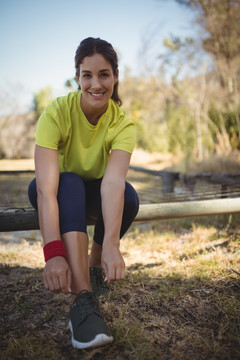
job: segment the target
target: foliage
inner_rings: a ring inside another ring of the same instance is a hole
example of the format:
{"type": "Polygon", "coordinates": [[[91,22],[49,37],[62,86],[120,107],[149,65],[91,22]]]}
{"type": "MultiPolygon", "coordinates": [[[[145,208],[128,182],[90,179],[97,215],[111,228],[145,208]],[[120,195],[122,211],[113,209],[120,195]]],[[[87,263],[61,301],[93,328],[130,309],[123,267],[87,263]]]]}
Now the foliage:
{"type": "MultiPolygon", "coordinates": [[[[182,39],[178,34],[167,34],[164,40],[165,51],[157,55],[153,66],[153,56],[148,56],[150,67],[147,63],[143,72],[137,76],[133,76],[127,67],[120,83],[120,95],[123,101],[123,106],[129,117],[136,123],[137,137],[137,146],[151,152],[170,152],[176,154],[183,153],[187,162],[193,160],[201,161],[214,154],[226,156],[234,150],[240,150],[240,105],[239,101],[240,87],[240,39],[239,34],[240,12],[240,0],[174,0],[175,2],[192,10],[196,15],[196,36],[189,35],[182,39]]],[[[51,87],[47,87],[34,94],[34,101],[33,108],[35,115],[35,123],[43,110],[52,99],[51,87]]],[[[74,78],[66,81],[65,86],[71,91],[76,90],[78,86],[74,78]]],[[[0,119],[0,125],[2,132],[9,131],[9,120],[0,119]]],[[[6,156],[4,139],[0,138],[0,155],[6,156]]],[[[158,42],[151,39],[143,45],[143,51],[158,42]]],[[[141,56],[142,61],[147,58],[147,53],[141,56]]]]}
{"type": "Polygon", "coordinates": [[[159,72],[151,73],[147,65],[142,77],[133,77],[129,70],[126,71],[121,90],[123,94],[124,105],[130,117],[135,121],[137,130],[137,145],[151,151],[169,151],[175,153],[184,152],[186,160],[194,158],[200,161],[214,153],[227,155],[234,150],[240,150],[240,106],[239,102],[240,82],[240,39],[238,35],[240,18],[240,1],[220,0],[216,1],[210,0],[174,0],[196,11],[196,22],[200,27],[200,34],[194,38],[188,37],[182,40],[179,36],[171,34],[164,39],[166,52],[158,55],[159,72]],[[171,81],[167,80],[170,67],[172,75],[171,81]]]}
{"type": "Polygon", "coordinates": [[[79,85],[76,78],[74,77],[75,78],[67,79],[65,82],[65,86],[68,90],[72,91],[76,91],[78,89],[79,85]]]}
{"type": "Polygon", "coordinates": [[[123,101],[123,105],[128,115],[136,124],[137,140],[137,146],[151,152],[155,151],[166,152],[168,147],[167,133],[167,125],[164,119],[164,91],[165,86],[158,77],[154,77],[149,74],[144,78],[132,76],[129,70],[127,69],[125,76],[121,83],[120,91],[123,101]]]}
{"type": "Polygon", "coordinates": [[[33,108],[32,108],[35,114],[35,118],[37,121],[43,111],[49,103],[53,100],[52,89],[52,88],[48,86],[42,89],[38,92],[33,94],[33,108]]]}
{"type": "Polygon", "coordinates": [[[180,109],[173,108],[172,109],[170,105],[166,107],[166,115],[168,130],[168,148],[169,152],[177,154],[177,153],[182,152],[185,154],[186,159],[190,158],[196,144],[196,134],[193,120],[187,108],[183,107],[179,108],[180,109]]]}
{"type": "Polygon", "coordinates": [[[220,78],[220,83],[226,90],[227,99],[228,101],[239,93],[240,48],[239,26],[240,18],[240,4],[239,0],[219,0],[215,1],[209,0],[174,0],[179,3],[197,10],[198,11],[197,20],[204,32],[202,38],[202,48],[214,58],[216,70],[220,78]]]}
{"type": "Polygon", "coordinates": [[[34,142],[35,134],[35,122],[33,113],[26,114],[16,114],[4,116],[0,117],[0,159],[8,159],[31,158],[33,155],[34,142]]]}
{"type": "Polygon", "coordinates": [[[240,111],[232,112],[228,112],[224,111],[220,113],[213,109],[209,109],[209,117],[215,126],[211,127],[210,129],[212,136],[216,144],[218,142],[219,134],[221,133],[226,135],[224,136],[228,138],[224,140],[225,146],[228,140],[229,144],[229,145],[231,149],[232,150],[240,150],[240,124],[239,119],[240,115],[240,111]]]}

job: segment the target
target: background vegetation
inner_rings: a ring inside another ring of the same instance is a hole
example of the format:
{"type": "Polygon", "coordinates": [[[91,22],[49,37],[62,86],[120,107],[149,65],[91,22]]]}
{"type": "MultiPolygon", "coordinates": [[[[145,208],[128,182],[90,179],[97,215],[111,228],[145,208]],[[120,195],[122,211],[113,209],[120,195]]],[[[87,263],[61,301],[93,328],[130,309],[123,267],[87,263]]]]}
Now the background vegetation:
{"type": "MultiPolygon", "coordinates": [[[[186,168],[190,160],[201,161],[215,154],[220,155],[226,155],[240,150],[240,39],[239,35],[240,11],[240,0],[174,0],[180,4],[191,9],[195,15],[194,27],[196,31],[194,37],[179,38],[177,34],[173,34],[163,40],[165,51],[157,51],[153,59],[150,54],[151,47],[160,48],[157,43],[157,32],[151,35],[151,39],[146,38],[142,45],[142,72],[137,76],[132,74],[130,69],[125,69],[121,83],[120,91],[126,111],[136,124],[137,132],[137,146],[151,152],[160,152],[184,155],[186,168]]],[[[17,131],[13,132],[11,128],[17,121],[16,116],[0,117],[1,134],[0,139],[0,158],[31,157],[36,121],[45,107],[52,99],[51,88],[48,87],[33,95],[33,106],[30,113],[25,117],[25,121],[21,121],[22,128],[17,131]],[[27,134],[29,142],[27,146],[19,145],[19,135],[27,134]]],[[[70,91],[74,86],[74,80],[66,80],[66,85],[70,91]]]]}
{"type": "MultiPolygon", "coordinates": [[[[2,313],[0,320],[0,358],[4,360],[61,359],[147,360],[170,359],[240,359],[240,302],[239,213],[232,216],[223,216],[133,224],[121,243],[121,248],[126,264],[126,280],[113,285],[110,294],[101,301],[102,312],[114,335],[114,343],[107,347],[78,351],[72,348],[68,323],[70,299],[62,294],[54,295],[44,289],[42,281],[44,262],[42,252],[42,238],[39,231],[0,233],[0,302],[2,313]]],[[[197,170],[237,172],[240,152],[240,104],[239,100],[240,82],[240,0],[174,0],[183,6],[188,7],[196,14],[196,37],[181,39],[175,33],[164,40],[165,51],[157,53],[154,59],[150,58],[148,51],[151,43],[158,48],[157,33],[143,43],[142,51],[143,71],[137,76],[132,74],[130,69],[125,70],[120,88],[125,110],[137,125],[137,147],[153,152],[163,152],[159,164],[169,167],[168,153],[184,156],[187,171],[190,161],[201,162],[209,158],[208,165],[197,170]],[[218,155],[221,161],[215,161],[218,155]]],[[[33,153],[34,134],[38,117],[53,96],[49,87],[33,95],[33,107],[28,114],[20,116],[15,101],[14,91],[0,95],[0,103],[12,108],[13,115],[0,117],[0,158],[14,159],[31,157],[33,153]]],[[[152,155],[145,167],[157,168],[152,155]]],[[[70,79],[65,82],[68,89],[73,90],[74,80],[70,79]]],[[[89,228],[89,234],[91,239],[93,230],[89,228]]]]}
{"type": "Polygon", "coordinates": [[[158,56],[155,63],[156,67],[151,74],[147,63],[142,77],[134,78],[127,70],[122,86],[122,92],[125,106],[130,116],[136,122],[138,131],[138,146],[143,147],[151,151],[169,151],[174,153],[183,152],[186,158],[193,157],[198,160],[202,160],[214,153],[221,154],[228,154],[232,151],[240,149],[240,105],[239,101],[240,81],[240,40],[239,35],[240,13],[240,2],[227,0],[175,0],[183,6],[190,7],[196,16],[196,37],[181,39],[176,35],[172,35],[164,41],[166,51],[158,56]]]}

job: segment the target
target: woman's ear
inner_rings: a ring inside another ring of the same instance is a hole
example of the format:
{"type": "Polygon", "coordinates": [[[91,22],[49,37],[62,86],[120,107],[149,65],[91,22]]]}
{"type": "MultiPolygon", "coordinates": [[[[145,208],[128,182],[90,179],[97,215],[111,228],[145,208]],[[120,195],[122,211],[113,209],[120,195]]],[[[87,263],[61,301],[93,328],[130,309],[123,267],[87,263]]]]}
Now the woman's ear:
{"type": "Polygon", "coordinates": [[[117,68],[116,73],[114,76],[114,85],[117,83],[119,74],[119,70],[117,68]]]}
{"type": "Polygon", "coordinates": [[[75,76],[75,78],[79,86],[79,88],[81,88],[80,85],[79,73],[80,72],[76,71],[75,76]]]}

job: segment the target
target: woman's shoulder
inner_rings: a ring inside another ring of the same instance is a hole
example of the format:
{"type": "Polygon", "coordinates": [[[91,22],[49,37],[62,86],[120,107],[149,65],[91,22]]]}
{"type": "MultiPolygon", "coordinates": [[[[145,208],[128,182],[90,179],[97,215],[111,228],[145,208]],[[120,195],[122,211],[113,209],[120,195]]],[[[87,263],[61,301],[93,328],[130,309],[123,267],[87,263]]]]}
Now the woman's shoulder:
{"type": "Polygon", "coordinates": [[[62,96],[58,97],[49,104],[41,115],[39,119],[39,122],[46,122],[53,121],[53,122],[58,124],[61,128],[63,125],[65,129],[67,125],[71,123],[71,115],[73,109],[73,111],[77,108],[77,104],[81,103],[79,99],[79,101],[77,100],[80,95],[79,92],[72,92],[64,96],[62,96]]]}
{"type": "Polygon", "coordinates": [[[115,101],[111,99],[110,101],[109,114],[112,119],[114,123],[124,123],[128,124],[132,123],[133,125],[133,122],[128,116],[126,112],[123,107],[119,106],[115,101]]]}
{"type": "Polygon", "coordinates": [[[80,102],[80,91],[75,91],[73,92],[69,92],[67,95],[58,97],[52,102],[52,104],[54,107],[62,109],[76,107],[80,102]]]}

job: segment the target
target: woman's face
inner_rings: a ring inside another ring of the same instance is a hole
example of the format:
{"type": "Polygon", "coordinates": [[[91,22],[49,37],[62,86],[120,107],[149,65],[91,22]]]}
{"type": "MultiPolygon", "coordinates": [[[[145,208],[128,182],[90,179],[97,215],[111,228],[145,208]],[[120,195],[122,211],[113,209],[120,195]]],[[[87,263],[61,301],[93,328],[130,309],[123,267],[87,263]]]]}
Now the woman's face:
{"type": "Polygon", "coordinates": [[[89,57],[85,57],[80,65],[78,82],[80,86],[82,91],[82,95],[81,104],[84,111],[88,112],[93,112],[94,110],[98,112],[105,112],[107,109],[109,100],[113,93],[114,86],[118,79],[118,75],[114,75],[111,64],[100,54],[97,53],[89,57]]]}

